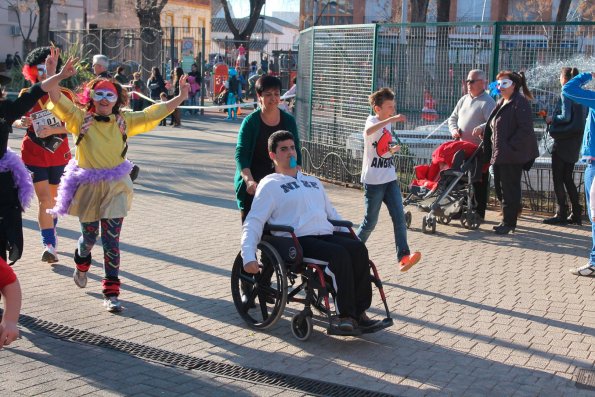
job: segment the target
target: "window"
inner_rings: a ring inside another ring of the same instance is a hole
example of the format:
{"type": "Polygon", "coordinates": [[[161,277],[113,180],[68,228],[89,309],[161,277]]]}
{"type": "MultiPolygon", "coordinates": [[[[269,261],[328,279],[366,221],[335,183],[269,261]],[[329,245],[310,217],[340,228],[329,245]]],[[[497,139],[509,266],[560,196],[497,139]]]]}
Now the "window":
{"type": "Polygon", "coordinates": [[[206,27],[205,20],[204,18],[200,17],[198,19],[198,27],[203,28],[205,28],[206,27]]]}
{"type": "Polygon", "coordinates": [[[183,24],[185,34],[190,32],[191,18],[188,16],[183,16],[183,24]]]}
{"type": "Polygon", "coordinates": [[[114,0],[98,0],[98,11],[101,12],[113,13],[114,11],[114,0]]]}
{"type": "Polygon", "coordinates": [[[57,22],[59,27],[62,28],[67,28],[68,26],[68,15],[67,13],[59,12],[57,14],[57,22]]]}
{"type": "Polygon", "coordinates": [[[18,16],[17,12],[18,12],[16,8],[12,6],[11,5],[8,9],[8,22],[17,23],[18,23],[18,16]]]}
{"type": "Polygon", "coordinates": [[[165,16],[165,26],[168,27],[173,27],[174,23],[174,17],[172,13],[167,13],[165,16]]]}

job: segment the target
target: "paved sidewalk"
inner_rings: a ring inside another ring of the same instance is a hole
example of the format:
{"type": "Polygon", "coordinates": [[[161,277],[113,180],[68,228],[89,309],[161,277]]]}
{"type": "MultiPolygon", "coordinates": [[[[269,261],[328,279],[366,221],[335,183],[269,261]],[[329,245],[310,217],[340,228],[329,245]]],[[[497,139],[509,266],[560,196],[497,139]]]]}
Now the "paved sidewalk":
{"type": "MultiPolygon", "coordinates": [[[[566,268],[583,264],[591,244],[589,227],[555,227],[542,225],[539,217],[524,214],[514,235],[496,236],[491,231],[497,214],[488,211],[488,221],[476,231],[465,230],[457,223],[437,226],[436,236],[421,234],[421,214],[414,212],[412,227],[408,234],[411,247],[423,251],[423,261],[404,274],[397,271],[391,223],[385,209],[367,245],[383,279],[395,325],[386,331],[357,338],[328,337],[318,325],[309,342],[301,343],[290,334],[290,316],[301,308],[290,304],[284,317],[266,333],[248,330],[234,308],[230,293],[230,267],[239,248],[240,222],[233,191],[234,149],[239,122],[224,122],[220,114],[209,114],[200,121],[184,120],[184,128],[160,127],[153,132],[130,140],[129,157],[141,167],[132,210],[124,222],[121,240],[122,257],[121,272],[124,312],[120,315],[107,314],[101,306],[102,248],[96,246],[87,289],[77,289],[72,280],[72,255],[79,233],[77,220],[68,216],[58,222],[60,263],[51,267],[38,261],[41,253],[35,206],[25,213],[25,256],[15,265],[24,293],[23,314],[84,331],[218,363],[262,369],[395,395],[514,396],[586,396],[594,393],[576,388],[573,376],[579,368],[593,369],[595,354],[595,310],[588,304],[595,293],[593,279],[570,276],[566,268]]],[[[0,393],[16,395],[275,395],[308,395],[306,391],[267,386],[195,370],[167,367],[106,348],[54,338],[47,333],[22,327],[22,339],[0,352],[0,393]]],[[[331,200],[345,217],[359,223],[363,214],[363,199],[361,191],[328,185],[331,200]]],[[[382,304],[375,298],[370,313],[382,317],[382,304]]],[[[9,145],[17,150],[22,135],[17,131],[9,145]]]]}

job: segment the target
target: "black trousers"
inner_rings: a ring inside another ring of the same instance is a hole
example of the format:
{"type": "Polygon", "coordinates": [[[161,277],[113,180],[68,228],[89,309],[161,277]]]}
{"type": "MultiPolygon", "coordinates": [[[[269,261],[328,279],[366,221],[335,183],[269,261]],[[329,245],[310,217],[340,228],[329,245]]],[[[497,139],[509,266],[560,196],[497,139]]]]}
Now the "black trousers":
{"type": "Polygon", "coordinates": [[[363,242],[346,237],[333,235],[323,236],[304,236],[298,238],[303,250],[303,257],[311,258],[329,262],[325,270],[325,275],[329,276],[332,281],[336,294],[335,301],[340,317],[351,317],[356,319],[371,306],[372,295],[368,251],[363,242]]]}
{"type": "Polygon", "coordinates": [[[518,213],[521,206],[521,197],[522,193],[521,184],[521,180],[523,168],[523,164],[494,164],[493,169],[495,182],[499,183],[499,187],[502,194],[502,206],[503,216],[502,223],[515,229],[517,222],[518,213]]]}
{"type": "Polygon", "coordinates": [[[568,192],[573,212],[580,213],[579,206],[579,199],[578,192],[573,179],[574,163],[566,162],[554,152],[552,155],[552,175],[554,187],[558,208],[558,212],[562,215],[566,215],[566,192],[568,192]]]}
{"type": "Polygon", "coordinates": [[[251,195],[247,193],[246,192],[246,196],[244,200],[244,209],[240,211],[242,224],[243,224],[251,208],[254,199],[254,195],[251,195]]]}
{"type": "Polygon", "coordinates": [[[485,213],[487,205],[489,188],[489,171],[486,171],[486,173],[483,173],[481,181],[474,182],[473,185],[475,193],[475,198],[477,203],[476,212],[481,218],[485,218],[485,213]]]}

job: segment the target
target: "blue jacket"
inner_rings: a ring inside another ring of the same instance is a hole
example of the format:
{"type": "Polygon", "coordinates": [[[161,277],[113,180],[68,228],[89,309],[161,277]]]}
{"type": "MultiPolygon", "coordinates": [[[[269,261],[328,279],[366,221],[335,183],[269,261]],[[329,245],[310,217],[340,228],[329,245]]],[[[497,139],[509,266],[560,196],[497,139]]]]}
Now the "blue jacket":
{"type": "Polygon", "coordinates": [[[589,110],[586,122],[585,127],[581,152],[583,158],[595,159],[595,91],[584,89],[583,85],[587,84],[592,78],[592,73],[582,73],[576,76],[563,86],[562,90],[562,94],[566,97],[577,103],[587,106],[589,110]]]}

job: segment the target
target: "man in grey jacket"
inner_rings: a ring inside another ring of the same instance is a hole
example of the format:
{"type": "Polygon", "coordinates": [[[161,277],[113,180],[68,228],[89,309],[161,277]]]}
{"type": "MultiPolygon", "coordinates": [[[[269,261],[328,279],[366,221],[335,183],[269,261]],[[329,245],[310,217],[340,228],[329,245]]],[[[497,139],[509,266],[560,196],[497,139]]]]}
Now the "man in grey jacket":
{"type": "MultiPolygon", "coordinates": [[[[485,72],[479,69],[475,69],[470,71],[467,77],[466,84],[468,93],[460,99],[448,120],[448,125],[453,139],[459,139],[479,145],[481,143],[481,139],[473,135],[474,131],[483,132],[484,128],[489,116],[496,105],[495,101],[489,96],[485,90],[486,82],[485,72]]],[[[479,216],[484,219],[487,203],[489,183],[489,172],[482,174],[482,180],[474,183],[475,196],[477,201],[477,206],[476,210],[479,216]]]]}

